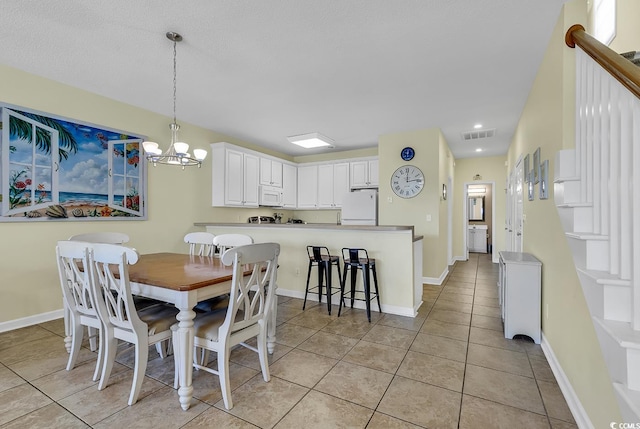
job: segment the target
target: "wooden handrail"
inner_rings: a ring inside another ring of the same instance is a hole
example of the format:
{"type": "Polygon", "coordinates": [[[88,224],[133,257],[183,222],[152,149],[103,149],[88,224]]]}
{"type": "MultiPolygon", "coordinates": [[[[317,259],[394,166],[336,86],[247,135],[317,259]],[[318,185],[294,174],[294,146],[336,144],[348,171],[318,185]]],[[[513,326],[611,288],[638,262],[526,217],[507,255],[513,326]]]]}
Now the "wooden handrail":
{"type": "Polygon", "coordinates": [[[569,28],[565,36],[565,42],[569,47],[573,48],[577,45],[606,70],[617,80],[637,97],[640,98],[640,68],[624,58],[610,48],[603,44],[587,33],[582,25],[576,24],[569,28]]]}

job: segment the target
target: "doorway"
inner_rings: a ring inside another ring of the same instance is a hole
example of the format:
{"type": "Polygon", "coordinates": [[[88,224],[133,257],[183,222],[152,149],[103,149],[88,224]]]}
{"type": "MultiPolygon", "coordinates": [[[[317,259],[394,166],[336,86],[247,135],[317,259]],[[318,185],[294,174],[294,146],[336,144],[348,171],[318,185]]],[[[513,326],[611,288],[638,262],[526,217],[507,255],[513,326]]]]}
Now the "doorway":
{"type": "Polygon", "coordinates": [[[465,257],[468,261],[470,252],[481,253],[488,253],[492,255],[492,260],[495,260],[494,256],[495,248],[494,236],[495,228],[495,182],[489,181],[484,182],[480,181],[476,181],[471,183],[465,183],[464,190],[463,242],[465,247],[465,257]]]}

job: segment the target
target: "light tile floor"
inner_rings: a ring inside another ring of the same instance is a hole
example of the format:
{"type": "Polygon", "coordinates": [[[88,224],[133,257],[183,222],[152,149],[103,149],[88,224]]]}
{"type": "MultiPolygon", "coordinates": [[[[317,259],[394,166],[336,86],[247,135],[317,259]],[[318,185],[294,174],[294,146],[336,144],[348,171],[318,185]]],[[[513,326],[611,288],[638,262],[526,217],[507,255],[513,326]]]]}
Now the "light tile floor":
{"type": "Polygon", "coordinates": [[[172,358],[161,359],[153,350],[138,403],[130,407],[126,404],[132,377],[132,351],[123,353],[116,364],[108,387],[101,392],[91,380],[96,355],[84,347],[76,367],[68,373],[65,368],[67,356],[62,339],[64,332],[61,320],[46,323],[0,334],[0,428],[121,428],[125,427],[174,428],[365,428],[576,428],[575,423],[539,345],[523,340],[508,340],[503,337],[497,295],[497,268],[487,255],[470,254],[470,261],[456,263],[443,286],[424,285],[424,303],[416,319],[373,312],[370,324],[363,310],[348,310],[337,318],[337,306],[328,316],[326,306],[311,302],[303,313],[301,300],[280,297],[276,352],[271,358],[271,382],[262,381],[256,354],[245,349],[232,351],[231,380],[235,407],[227,412],[223,406],[217,377],[204,372],[194,372],[194,399],[188,412],[181,411],[174,388],[172,358]]]}

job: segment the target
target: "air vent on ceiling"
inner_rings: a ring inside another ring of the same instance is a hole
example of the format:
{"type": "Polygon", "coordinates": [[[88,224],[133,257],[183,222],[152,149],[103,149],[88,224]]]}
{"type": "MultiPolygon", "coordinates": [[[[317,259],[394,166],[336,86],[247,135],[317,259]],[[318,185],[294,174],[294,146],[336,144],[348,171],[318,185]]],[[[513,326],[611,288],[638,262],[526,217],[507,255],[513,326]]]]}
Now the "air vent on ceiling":
{"type": "Polygon", "coordinates": [[[475,130],[462,133],[462,137],[464,141],[474,140],[488,138],[495,136],[496,129],[485,129],[483,130],[475,130]]]}

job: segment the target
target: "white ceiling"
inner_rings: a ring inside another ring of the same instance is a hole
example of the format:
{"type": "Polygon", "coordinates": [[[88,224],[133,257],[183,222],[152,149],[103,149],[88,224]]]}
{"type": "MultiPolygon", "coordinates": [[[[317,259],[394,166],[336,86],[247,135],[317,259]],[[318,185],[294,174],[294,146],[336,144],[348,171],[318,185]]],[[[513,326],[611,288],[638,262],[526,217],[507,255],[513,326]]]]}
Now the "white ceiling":
{"type": "Polygon", "coordinates": [[[59,0],[53,1],[17,0],[3,2],[0,17],[1,63],[169,116],[172,112],[172,42],[165,38],[166,31],[176,31],[185,38],[177,47],[177,122],[188,122],[293,156],[333,150],[338,151],[375,146],[381,134],[440,127],[455,157],[505,155],[564,0],[133,0],[59,0]],[[319,131],[335,140],[335,149],[306,150],[290,144],[285,137],[319,131]],[[498,130],[493,138],[463,143],[461,134],[479,123],[498,130]]]}

